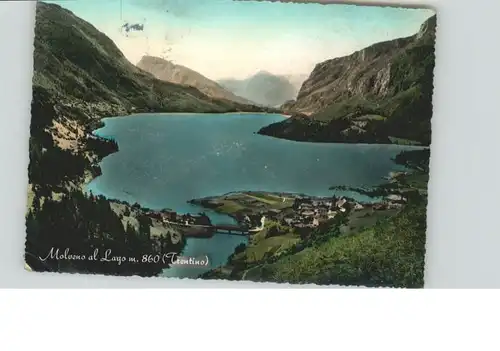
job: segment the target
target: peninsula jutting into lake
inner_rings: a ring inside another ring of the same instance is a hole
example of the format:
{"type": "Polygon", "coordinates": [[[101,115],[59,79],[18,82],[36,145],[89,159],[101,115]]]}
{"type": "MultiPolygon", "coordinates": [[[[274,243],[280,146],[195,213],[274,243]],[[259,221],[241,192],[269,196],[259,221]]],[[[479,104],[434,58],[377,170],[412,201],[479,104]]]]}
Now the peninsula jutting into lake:
{"type": "Polygon", "coordinates": [[[167,9],[125,0],[116,10],[112,1],[92,5],[82,0],[37,2],[33,88],[25,262],[27,270],[55,272],[237,280],[273,282],[403,287],[422,287],[425,255],[427,187],[429,168],[436,17],[431,10],[382,7],[214,0],[207,9],[202,2],[184,2],[167,9]],[[113,10],[125,11],[127,22],[111,16],[113,10]]]}

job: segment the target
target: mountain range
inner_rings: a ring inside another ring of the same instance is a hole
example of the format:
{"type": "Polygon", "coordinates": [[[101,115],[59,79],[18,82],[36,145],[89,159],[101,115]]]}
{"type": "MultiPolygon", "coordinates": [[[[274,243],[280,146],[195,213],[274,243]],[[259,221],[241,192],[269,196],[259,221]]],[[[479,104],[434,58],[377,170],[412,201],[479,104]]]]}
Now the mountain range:
{"type": "MultiPolygon", "coordinates": [[[[208,96],[216,93],[206,89],[206,81],[197,88],[189,83],[164,81],[130,63],[112,41],[93,26],[58,5],[37,2],[35,37],[33,88],[29,148],[30,163],[28,167],[28,212],[26,218],[26,261],[30,269],[39,270],[151,276],[159,274],[165,267],[160,264],[126,262],[115,265],[59,260],[52,265],[37,269],[35,265],[52,248],[60,247],[80,253],[103,247],[108,248],[120,256],[140,257],[146,253],[154,255],[169,252],[180,253],[184,241],[172,242],[173,236],[161,237],[151,234],[152,218],[147,216],[149,209],[82,193],[85,182],[100,174],[99,160],[119,149],[118,143],[91,134],[102,122],[103,117],[120,116],[136,112],[275,112],[274,109],[239,103],[227,98],[208,96]],[[139,228],[129,224],[132,212],[139,228]]],[[[285,121],[265,127],[258,133],[295,140],[355,142],[394,142],[392,138],[425,144],[430,141],[430,120],[432,112],[432,75],[434,64],[435,17],[428,20],[415,36],[377,44],[346,57],[319,63],[297,93],[291,77],[278,77],[263,71],[243,83],[246,99],[270,106],[283,104],[282,108],[294,115],[285,121]]],[[[359,234],[354,247],[350,236],[343,236],[351,241],[332,242],[341,236],[340,227],[320,228],[307,238],[307,247],[292,246],[303,251],[276,258],[263,255],[269,260],[259,267],[256,274],[277,276],[281,279],[298,279],[297,270],[289,270],[291,261],[317,283],[347,281],[356,284],[372,278],[379,282],[381,277],[404,286],[412,285],[415,278],[420,285],[420,268],[423,264],[422,249],[425,245],[425,206],[421,202],[408,208],[410,213],[377,223],[377,231],[392,234],[374,242],[371,229],[359,234]],[[317,261],[318,252],[330,260],[311,269],[309,263],[317,261]],[[396,262],[395,271],[385,269],[387,252],[394,253],[388,260],[396,262]],[[403,247],[405,251],[417,253],[401,258],[393,247],[403,247]],[[355,252],[353,264],[345,264],[346,253],[355,252]],[[359,248],[369,247],[366,257],[358,254],[359,248]],[[341,262],[341,270],[331,272],[341,262]]],[[[393,193],[394,189],[381,187],[379,191],[393,193]]]]}
{"type": "Polygon", "coordinates": [[[294,87],[296,91],[295,95],[293,98],[294,100],[297,96],[297,95],[301,88],[303,83],[308,79],[309,75],[310,74],[288,74],[282,76],[287,79],[294,87]]]}
{"type": "Polygon", "coordinates": [[[255,104],[255,103],[236,95],[225,89],[217,83],[211,80],[199,73],[187,67],[170,62],[161,58],[146,55],[137,63],[137,67],[149,73],[150,73],[158,79],[169,82],[186,86],[191,86],[196,88],[208,96],[215,98],[228,100],[243,104],[255,104]]]}
{"type": "Polygon", "coordinates": [[[57,5],[38,2],[36,14],[33,87],[46,90],[60,102],[65,101],[85,110],[96,117],[113,116],[142,111],[175,112],[218,112],[241,111],[261,111],[261,108],[224,99],[217,99],[207,95],[194,87],[171,83],[156,79],[153,75],[138,68],[128,61],[112,40],[89,23],[76,16],[71,12],[57,5]]]}
{"type": "Polygon", "coordinates": [[[243,80],[231,79],[218,80],[218,83],[226,89],[234,93],[258,104],[263,106],[278,107],[290,100],[295,99],[300,88],[301,83],[306,77],[302,75],[293,76],[295,75],[284,76],[276,75],[265,71],[261,71],[243,80]]]}
{"type": "Polygon", "coordinates": [[[432,16],[422,24],[420,29],[415,35],[375,44],[345,57],[336,58],[317,64],[310,76],[303,84],[296,99],[286,103],[280,108],[293,116],[289,119],[263,128],[258,133],[276,137],[301,141],[370,143],[405,143],[429,145],[431,136],[433,73],[435,62],[434,48],[435,44],[436,16],[432,16]]]}
{"type": "Polygon", "coordinates": [[[57,5],[38,2],[35,37],[33,89],[46,92],[35,96],[46,96],[60,104],[71,105],[71,112],[66,112],[66,117],[82,121],[139,112],[222,112],[241,111],[254,112],[277,111],[264,107],[281,105],[281,109],[293,116],[285,121],[261,128],[260,134],[301,141],[336,142],[418,143],[426,145],[430,143],[430,121],[432,113],[432,101],[436,16],[429,18],[415,35],[376,44],[347,56],[328,60],[318,64],[303,83],[304,76],[279,76],[263,71],[243,80],[225,80],[214,82],[192,70],[157,58],[145,57],[138,65],[153,73],[147,72],[129,62],[111,39],[71,12],[57,5]],[[160,79],[162,66],[168,73],[160,79]]]}

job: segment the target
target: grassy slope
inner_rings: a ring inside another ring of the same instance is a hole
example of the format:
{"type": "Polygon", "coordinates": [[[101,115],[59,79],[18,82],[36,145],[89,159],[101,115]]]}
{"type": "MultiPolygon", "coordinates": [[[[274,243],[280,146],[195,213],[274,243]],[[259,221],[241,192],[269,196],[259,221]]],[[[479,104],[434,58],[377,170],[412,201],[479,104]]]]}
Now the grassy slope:
{"type": "Polygon", "coordinates": [[[274,209],[284,209],[284,208],[293,206],[294,199],[290,197],[285,197],[285,201],[283,201],[283,197],[272,194],[256,192],[234,192],[222,196],[210,197],[202,199],[192,200],[193,203],[212,209],[218,212],[237,217],[244,213],[248,214],[252,209],[256,212],[274,209]]]}
{"type": "Polygon", "coordinates": [[[262,231],[253,236],[250,245],[242,252],[233,257],[233,262],[244,262],[247,264],[252,264],[257,263],[269,256],[278,254],[283,251],[300,242],[300,236],[291,229],[281,226],[277,223],[268,221],[262,231]],[[273,234],[273,231],[280,231],[279,235],[273,234]]]}
{"type": "Polygon", "coordinates": [[[309,236],[304,238],[289,227],[272,222],[267,222],[264,230],[253,236],[248,246],[239,248],[230,258],[225,269],[214,270],[204,275],[205,278],[240,279],[257,281],[376,286],[403,287],[415,288],[423,286],[426,228],[426,213],[429,152],[426,150],[403,153],[396,157],[396,162],[410,167],[415,170],[407,175],[399,175],[391,182],[375,188],[371,191],[360,189],[349,189],[373,196],[386,196],[390,194],[405,194],[409,202],[401,209],[375,210],[368,208],[338,216],[326,226],[318,228],[309,236]]]}
{"type": "Polygon", "coordinates": [[[265,264],[251,272],[247,273],[247,279],[268,280],[280,282],[302,283],[361,285],[370,286],[419,287],[423,286],[423,274],[425,243],[425,204],[416,204],[407,207],[395,216],[379,221],[376,225],[362,229],[352,235],[347,235],[331,238],[324,243],[306,248],[298,254],[286,256],[275,263],[265,264]]]}

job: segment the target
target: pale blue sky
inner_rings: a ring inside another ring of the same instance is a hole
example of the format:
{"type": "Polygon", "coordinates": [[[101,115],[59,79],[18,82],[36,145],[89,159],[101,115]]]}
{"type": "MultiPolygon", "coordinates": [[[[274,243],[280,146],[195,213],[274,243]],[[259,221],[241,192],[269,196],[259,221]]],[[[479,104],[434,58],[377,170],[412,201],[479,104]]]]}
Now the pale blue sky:
{"type": "Polygon", "coordinates": [[[252,1],[206,0],[59,0],[50,2],[57,3],[89,22],[108,35],[134,64],[145,54],[163,57],[193,69],[212,79],[231,78],[245,78],[262,69],[277,74],[309,74],[316,64],[328,59],[346,55],[377,42],[411,35],[417,32],[421,24],[434,13],[430,10],[332,4],[327,5],[252,1]],[[144,32],[131,32],[127,38],[119,29],[124,22],[144,24],[144,32]]]}

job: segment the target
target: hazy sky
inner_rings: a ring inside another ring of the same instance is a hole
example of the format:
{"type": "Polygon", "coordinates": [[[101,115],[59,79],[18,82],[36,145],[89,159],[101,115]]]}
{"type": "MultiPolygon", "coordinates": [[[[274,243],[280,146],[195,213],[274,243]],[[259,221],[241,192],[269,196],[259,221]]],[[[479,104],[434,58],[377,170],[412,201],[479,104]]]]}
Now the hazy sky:
{"type": "Polygon", "coordinates": [[[162,57],[195,70],[212,79],[233,78],[245,78],[261,70],[277,74],[309,74],[316,64],[325,60],[346,55],[377,42],[411,35],[417,32],[423,22],[434,13],[430,10],[332,4],[326,5],[252,1],[212,0],[60,0],[47,2],[57,3],[92,24],[111,38],[134,65],[145,54],[162,57]],[[130,32],[127,38],[121,27],[125,22],[144,24],[144,32],[130,32]]]}

